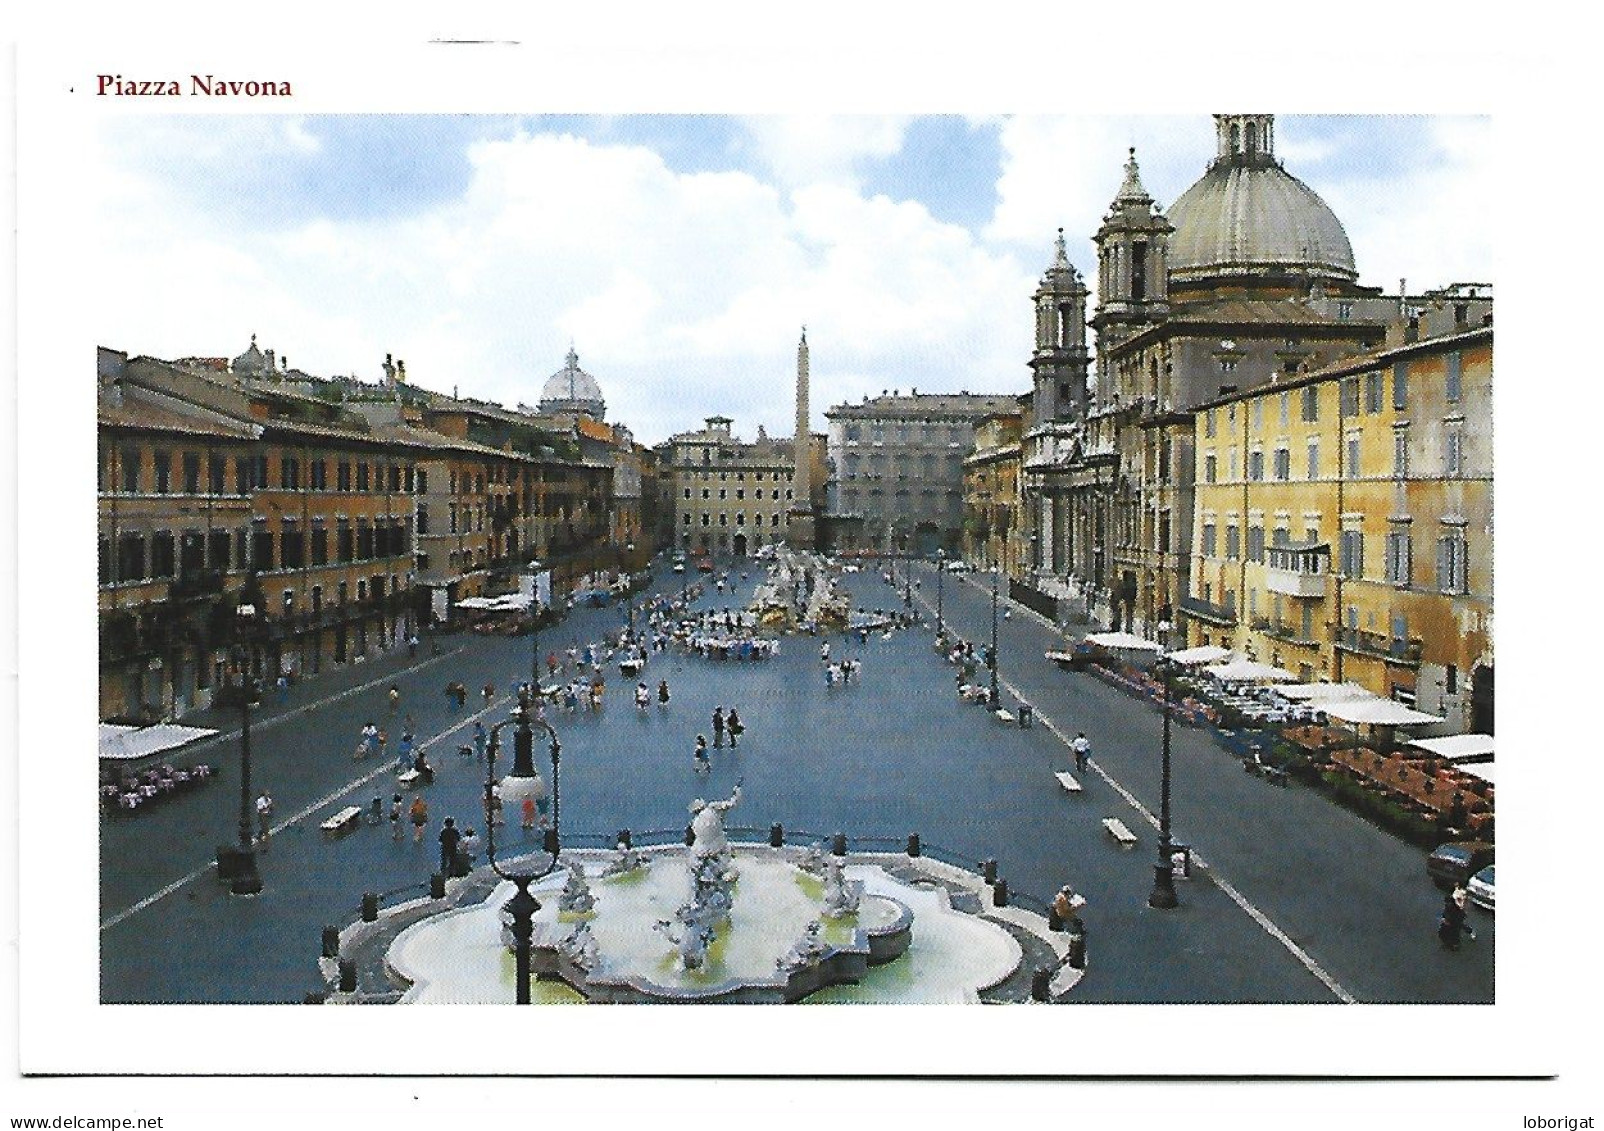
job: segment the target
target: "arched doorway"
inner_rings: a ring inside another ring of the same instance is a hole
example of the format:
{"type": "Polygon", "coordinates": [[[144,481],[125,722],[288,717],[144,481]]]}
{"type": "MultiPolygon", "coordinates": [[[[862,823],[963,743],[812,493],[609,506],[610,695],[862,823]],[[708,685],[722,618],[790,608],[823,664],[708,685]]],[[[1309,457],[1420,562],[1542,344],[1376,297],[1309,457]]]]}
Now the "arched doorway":
{"type": "Polygon", "coordinates": [[[748,543],[745,533],[735,534],[733,541],[733,553],[740,558],[746,556],[748,543]]]}
{"type": "Polygon", "coordinates": [[[926,558],[931,557],[942,544],[941,533],[937,525],[932,522],[921,522],[915,529],[915,552],[919,557],[926,558]]]}

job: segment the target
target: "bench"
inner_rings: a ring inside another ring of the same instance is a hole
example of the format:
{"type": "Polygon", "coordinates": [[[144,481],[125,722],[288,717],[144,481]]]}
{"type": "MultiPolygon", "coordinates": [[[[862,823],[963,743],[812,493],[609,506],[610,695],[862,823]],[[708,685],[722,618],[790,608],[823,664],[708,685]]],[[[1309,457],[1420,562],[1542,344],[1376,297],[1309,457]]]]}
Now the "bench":
{"type": "Polygon", "coordinates": [[[398,775],[398,784],[403,788],[409,790],[417,788],[422,776],[416,769],[410,769],[398,775]]]}
{"type": "Polygon", "coordinates": [[[356,806],[349,806],[334,814],[321,823],[321,828],[324,833],[332,835],[338,835],[356,827],[360,819],[362,810],[356,806]]]}
{"type": "Polygon", "coordinates": [[[1117,817],[1106,818],[1101,822],[1106,832],[1112,837],[1124,848],[1134,847],[1137,843],[1138,837],[1117,817]]]}
{"type": "Polygon", "coordinates": [[[1062,787],[1069,793],[1081,793],[1083,788],[1080,782],[1071,774],[1067,772],[1057,772],[1054,775],[1062,787]]]}

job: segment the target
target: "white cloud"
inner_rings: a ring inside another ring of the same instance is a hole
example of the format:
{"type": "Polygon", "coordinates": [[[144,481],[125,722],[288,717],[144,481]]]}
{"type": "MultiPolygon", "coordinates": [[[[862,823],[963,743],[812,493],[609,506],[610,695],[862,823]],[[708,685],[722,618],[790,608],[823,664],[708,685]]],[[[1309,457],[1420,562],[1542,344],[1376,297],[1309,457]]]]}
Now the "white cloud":
{"type": "MultiPolygon", "coordinates": [[[[886,387],[1022,389],[1027,379],[1030,273],[962,228],[937,221],[919,204],[864,197],[847,183],[819,181],[787,193],[746,173],[678,174],[646,147],[596,144],[570,136],[526,135],[473,146],[471,182],[460,198],[417,215],[352,222],[313,221],[286,229],[222,236],[176,201],[119,170],[115,187],[122,205],[101,232],[108,279],[159,272],[170,288],[156,304],[115,285],[97,286],[106,345],[162,356],[238,353],[252,333],[309,372],[375,377],[385,352],[404,359],[415,383],[513,403],[533,400],[572,342],[608,397],[610,414],[652,441],[721,410],[735,416],[739,430],[789,433],[795,342],[805,321],[813,348],[815,427],[827,405],[886,387]]],[[[809,130],[788,143],[792,169],[824,169],[854,153],[883,150],[901,130],[876,127],[827,147],[809,130]]]]}
{"type": "Polygon", "coordinates": [[[819,182],[855,183],[854,162],[866,157],[889,157],[900,151],[909,116],[850,116],[794,115],[749,117],[742,120],[755,145],[756,151],[782,186],[803,186],[819,182]]]}

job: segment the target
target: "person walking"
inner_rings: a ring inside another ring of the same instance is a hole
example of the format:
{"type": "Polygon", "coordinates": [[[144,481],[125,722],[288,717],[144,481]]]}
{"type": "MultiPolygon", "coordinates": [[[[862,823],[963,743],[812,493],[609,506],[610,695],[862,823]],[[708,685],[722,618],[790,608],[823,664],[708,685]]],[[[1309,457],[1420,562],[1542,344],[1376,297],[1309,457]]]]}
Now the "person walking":
{"type": "Polygon", "coordinates": [[[693,754],[693,770],[698,771],[709,771],[711,767],[708,751],[707,741],[704,735],[699,734],[696,739],[693,754]]]}
{"type": "Polygon", "coordinates": [[[1091,745],[1084,732],[1078,732],[1076,738],[1072,741],[1071,746],[1077,772],[1084,773],[1087,767],[1091,745]]]}
{"type": "Polygon", "coordinates": [[[367,823],[372,826],[380,825],[384,818],[384,812],[382,799],[381,795],[375,795],[372,799],[368,812],[367,823]]]}
{"type": "Polygon", "coordinates": [[[455,826],[454,818],[447,816],[444,821],[443,826],[438,835],[440,847],[440,873],[444,876],[451,876],[456,854],[461,838],[461,833],[455,826]]]}
{"type": "Polygon", "coordinates": [[[393,840],[400,840],[402,836],[402,822],[403,800],[401,794],[397,793],[392,798],[389,813],[389,820],[393,840]]]}
{"type": "Polygon", "coordinates": [[[537,808],[535,800],[532,794],[526,793],[521,802],[521,829],[526,830],[531,830],[535,827],[537,808]]]}
{"type": "Polygon", "coordinates": [[[409,658],[416,658],[419,645],[419,639],[415,633],[408,637],[409,658]]]}
{"type": "Polygon", "coordinates": [[[725,719],[722,707],[715,707],[712,716],[712,726],[714,733],[713,748],[722,748],[725,728],[725,719]]]}
{"type": "Polygon", "coordinates": [[[287,704],[289,692],[289,680],[287,674],[281,673],[278,677],[276,683],[278,695],[278,701],[281,706],[287,704]]]}
{"type": "Polygon", "coordinates": [[[400,705],[401,695],[397,686],[393,685],[389,688],[388,695],[389,708],[392,714],[399,710],[400,705]]]}
{"type": "Polygon", "coordinates": [[[486,708],[490,705],[495,693],[495,688],[493,682],[487,682],[484,686],[482,693],[486,708]]]}
{"type": "Polygon", "coordinates": [[[269,792],[264,790],[256,800],[255,807],[257,816],[259,835],[259,840],[265,849],[271,837],[271,820],[274,808],[273,800],[269,792]]]}
{"type": "Polygon", "coordinates": [[[1462,935],[1473,940],[1475,936],[1474,931],[1468,926],[1466,911],[1467,892],[1463,886],[1456,885],[1452,891],[1445,899],[1438,927],[1438,937],[1445,949],[1456,951],[1460,948],[1462,935]]]}
{"type": "Polygon", "coordinates": [[[664,679],[660,681],[657,691],[657,697],[660,708],[665,708],[669,705],[670,699],[670,690],[667,680],[664,679]]]}
{"type": "Polygon", "coordinates": [[[831,651],[829,642],[825,641],[821,646],[820,651],[820,660],[822,664],[829,664],[831,651]]]}
{"type": "Polygon", "coordinates": [[[733,750],[737,745],[739,735],[744,732],[744,726],[738,716],[736,708],[732,706],[727,715],[725,724],[729,734],[730,746],[733,750]]]}
{"type": "Polygon", "coordinates": [[[636,705],[639,711],[644,712],[648,707],[650,700],[650,692],[645,682],[640,682],[637,686],[635,694],[635,699],[636,705]]]}
{"type": "Polygon", "coordinates": [[[486,755],[487,733],[482,721],[475,720],[472,743],[474,747],[476,761],[482,761],[486,755]]]}
{"type": "Polygon", "coordinates": [[[422,795],[415,795],[409,809],[409,816],[414,829],[414,843],[421,843],[428,820],[427,804],[422,795]]]}

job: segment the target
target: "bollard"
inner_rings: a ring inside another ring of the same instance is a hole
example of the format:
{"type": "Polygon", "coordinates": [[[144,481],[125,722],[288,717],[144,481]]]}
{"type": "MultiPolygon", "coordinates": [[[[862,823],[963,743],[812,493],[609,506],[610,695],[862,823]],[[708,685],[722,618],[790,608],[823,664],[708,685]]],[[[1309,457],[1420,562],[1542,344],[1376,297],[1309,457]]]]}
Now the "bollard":
{"type": "Polygon", "coordinates": [[[920,834],[913,833],[908,836],[906,854],[911,857],[920,857],[922,849],[920,834]]]}
{"type": "Polygon", "coordinates": [[[361,918],[363,922],[375,922],[378,917],[378,894],[366,891],[361,898],[361,918]]]}
{"type": "Polygon", "coordinates": [[[684,842],[686,846],[692,846],[695,841],[695,835],[693,827],[687,823],[684,834],[684,842]]]}
{"type": "Polygon", "coordinates": [[[632,835],[630,830],[626,828],[618,831],[616,843],[627,849],[632,847],[632,835]]]}
{"type": "Polygon", "coordinates": [[[1008,889],[1006,879],[998,879],[993,887],[993,903],[995,907],[1004,907],[1008,906],[1008,889]]]}
{"type": "Polygon", "coordinates": [[[357,985],[357,970],[355,961],[351,959],[340,959],[339,964],[339,991],[343,993],[350,993],[355,992],[357,985]]]}
{"type": "Polygon", "coordinates": [[[770,847],[778,848],[782,846],[784,842],[783,829],[781,823],[775,823],[771,825],[769,840],[770,847]]]}
{"type": "Polygon", "coordinates": [[[1068,965],[1076,969],[1084,969],[1086,965],[1086,937],[1084,926],[1078,918],[1071,921],[1068,944],[1068,965]]]}
{"type": "Polygon", "coordinates": [[[333,926],[324,926],[322,930],[322,958],[335,958],[339,957],[340,941],[340,933],[338,928],[333,926]]]}
{"type": "Polygon", "coordinates": [[[431,899],[443,899],[445,895],[445,876],[438,872],[431,875],[429,882],[429,895],[431,899]]]}
{"type": "Polygon", "coordinates": [[[1055,907],[1050,906],[1048,912],[1047,918],[1048,922],[1048,930],[1056,932],[1064,930],[1064,925],[1055,907]]]}
{"type": "Polygon", "coordinates": [[[844,857],[847,852],[847,843],[845,833],[834,833],[832,840],[831,854],[835,856],[840,857],[844,857]]]}
{"type": "Polygon", "coordinates": [[[982,872],[984,881],[988,884],[996,883],[998,866],[996,859],[988,859],[982,862],[982,872]]]}
{"type": "Polygon", "coordinates": [[[1051,1002],[1051,990],[1052,972],[1050,968],[1038,967],[1033,972],[1031,990],[1031,997],[1034,1002],[1051,1002]]]}

